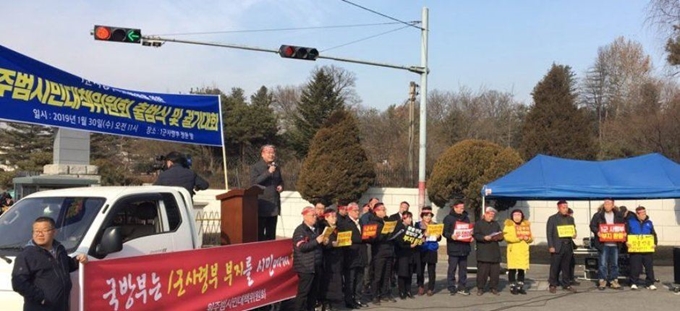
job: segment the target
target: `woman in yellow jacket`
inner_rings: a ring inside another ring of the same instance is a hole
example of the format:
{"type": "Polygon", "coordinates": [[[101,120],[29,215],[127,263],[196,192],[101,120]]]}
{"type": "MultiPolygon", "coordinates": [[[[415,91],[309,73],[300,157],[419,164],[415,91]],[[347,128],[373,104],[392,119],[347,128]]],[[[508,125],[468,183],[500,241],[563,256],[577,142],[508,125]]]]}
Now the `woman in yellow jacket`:
{"type": "Polygon", "coordinates": [[[516,209],[511,212],[511,218],[505,221],[503,230],[504,238],[507,243],[507,266],[509,275],[508,278],[510,285],[510,290],[513,295],[522,294],[526,294],[524,287],[525,273],[529,268],[530,258],[529,245],[533,240],[531,233],[530,225],[529,221],[524,219],[524,215],[521,210],[516,209]]]}

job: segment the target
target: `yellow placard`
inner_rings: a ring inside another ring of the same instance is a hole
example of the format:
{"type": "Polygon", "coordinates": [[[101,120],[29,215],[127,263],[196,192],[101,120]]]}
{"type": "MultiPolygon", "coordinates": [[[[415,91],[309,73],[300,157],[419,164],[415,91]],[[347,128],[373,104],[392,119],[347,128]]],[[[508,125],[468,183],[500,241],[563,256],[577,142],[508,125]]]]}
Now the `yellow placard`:
{"type": "Polygon", "coordinates": [[[337,237],[337,247],[340,247],[351,246],[352,242],[351,238],[352,236],[352,231],[345,231],[341,232],[338,232],[337,237]]]}
{"type": "Polygon", "coordinates": [[[558,225],[557,227],[558,233],[558,237],[561,238],[572,238],[576,233],[575,226],[573,225],[558,225]]]}
{"type": "Polygon", "coordinates": [[[429,224],[427,227],[427,236],[441,236],[443,233],[444,224],[429,224]]]}
{"type": "Polygon", "coordinates": [[[329,226],[325,227],[323,233],[321,234],[325,237],[324,238],[328,239],[333,232],[335,228],[334,226],[329,226]]]}
{"type": "Polygon", "coordinates": [[[654,242],[654,235],[627,235],[628,251],[630,253],[650,253],[655,251],[654,242]]]}
{"type": "Polygon", "coordinates": [[[397,222],[398,221],[385,221],[382,229],[381,234],[388,234],[393,232],[396,226],[397,222]]]}

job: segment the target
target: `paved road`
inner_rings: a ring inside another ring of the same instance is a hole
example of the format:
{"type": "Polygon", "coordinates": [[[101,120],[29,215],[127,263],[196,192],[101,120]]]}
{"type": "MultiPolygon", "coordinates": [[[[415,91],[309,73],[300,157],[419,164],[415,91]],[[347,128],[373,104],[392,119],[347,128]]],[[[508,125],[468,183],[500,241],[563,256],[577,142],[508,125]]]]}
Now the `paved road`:
{"type": "MultiPolygon", "coordinates": [[[[363,310],[484,310],[492,311],[501,310],[541,310],[568,311],[581,310],[586,311],[607,310],[632,310],[641,311],[664,310],[677,310],[680,303],[680,295],[671,291],[670,287],[673,280],[673,266],[663,266],[655,267],[655,272],[660,282],[656,291],[651,291],[644,289],[633,291],[627,286],[622,290],[616,290],[608,289],[600,292],[591,281],[581,280],[581,284],[575,288],[579,291],[575,294],[559,290],[556,294],[552,294],[547,291],[548,265],[533,264],[527,275],[528,295],[511,295],[507,286],[507,279],[506,275],[501,275],[501,284],[502,290],[500,296],[496,296],[486,293],[482,296],[476,296],[473,288],[471,296],[450,296],[446,288],[446,272],[447,264],[440,261],[437,268],[437,284],[434,296],[418,296],[414,299],[399,300],[395,303],[384,302],[379,306],[371,306],[363,310]]],[[[475,274],[469,274],[468,287],[473,287],[475,282],[475,274]]],[[[577,266],[577,275],[582,275],[582,268],[577,266]]],[[[341,310],[348,310],[343,308],[337,308],[341,310]]]]}

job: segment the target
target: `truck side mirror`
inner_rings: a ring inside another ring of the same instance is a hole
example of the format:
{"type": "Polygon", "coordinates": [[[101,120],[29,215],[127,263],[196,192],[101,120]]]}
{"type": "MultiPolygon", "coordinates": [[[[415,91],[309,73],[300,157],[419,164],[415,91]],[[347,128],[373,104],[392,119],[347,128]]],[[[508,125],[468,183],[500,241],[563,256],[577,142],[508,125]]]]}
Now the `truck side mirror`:
{"type": "Polygon", "coordinates": [[[118,252],[122,250],[122,230],[120,226],[116,226],[106,228],[99,244],[96,250],[97,254],[104,256],[108,254],[118,252]]]}

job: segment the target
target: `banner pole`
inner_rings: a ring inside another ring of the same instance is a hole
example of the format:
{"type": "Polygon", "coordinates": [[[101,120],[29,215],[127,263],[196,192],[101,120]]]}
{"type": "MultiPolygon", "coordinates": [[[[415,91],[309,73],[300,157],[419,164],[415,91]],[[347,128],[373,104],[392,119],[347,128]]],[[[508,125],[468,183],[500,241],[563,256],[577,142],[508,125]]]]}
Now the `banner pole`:
{"type": "Polygon", "coordinates": [[[85,295],[84,290],[85,286],[84,273],[84,265],[81,263],[79,263],[78,276],[79,283],[79,287],[78,292],[79,290],[79,295],[78,299],[79,301],[79,305],[78,310],[80,311],[84,311],[84,299],[85,295]]]}
{"type": "Polygon", "coordinates": [[[220,127],[221,144],[222,154],[223,166],[224,174],[225,190],[229,190],[228,183],[227,159],[226,155],[224,133],[224,129],[222,112],[221,97],[220,95],[216,95],[218,96],[219,113],[220,123],[219,121],[220,127]]]}

